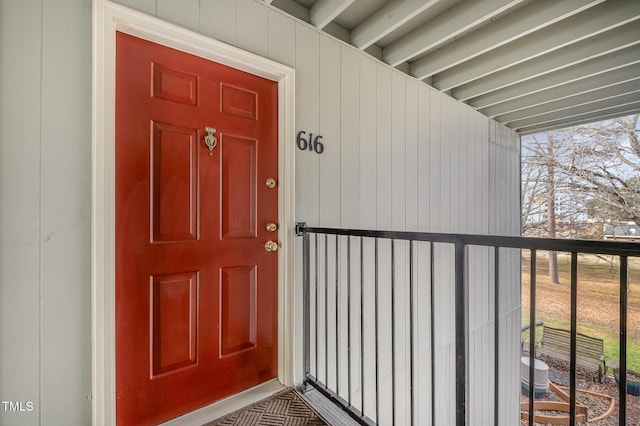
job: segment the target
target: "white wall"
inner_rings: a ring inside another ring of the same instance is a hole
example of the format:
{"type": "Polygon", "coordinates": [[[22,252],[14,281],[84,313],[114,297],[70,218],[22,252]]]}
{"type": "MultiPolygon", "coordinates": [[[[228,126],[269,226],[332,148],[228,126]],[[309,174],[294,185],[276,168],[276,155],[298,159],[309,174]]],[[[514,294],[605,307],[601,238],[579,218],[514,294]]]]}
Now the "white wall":
{"type": "MultiPolygon", "coordinates": [[[[408,230],[519,235],[519,136],[456,101],[338,41],[255,0],[119,0],[120,3],[296,68],[296,129],[323,135],[324,154],[296,151],[296,219],[313,225],[408,230]]],[[[0,340],[0,399],[34,401],[35,411],[24,414],[7,414],[0,409],[0,424],[80,425],[90,423],[90,223],[91,141],[90,107],[91,25],[89,0],[40,1],[30,0],[3,0],[0,4],[0,340]]],[[[502,359],[517,358],[519,331],[519,257],[504,266],[501,295],[501,330],[505,344],[502,359]]],[[[451,375],[452,345],[450,277],[445,274],[436,280],[438,386],[444,389],[451,375]]],[[[471,310],[472,342],[488,342],[493,336],[492,303],[486,293],[493,272],[479,260],[479,284],[470,290],[484,302],[471,310]]],[[[517,422],[517,361],[503,375],[505,424],[517,422]]],[[[490,382],[479,395],[490,395],[492,366],[471,364],[472,383],[490,382]]],[[[441,424],[449,424],[451,399],[444,390],[437,414],[441,424]]],[[[472,354],[491,354],[493,349],[475,345],[472,354]]],[[[473,396],[469,407],[484,407],[484,402],[473,396]]],[[[432,356],[420,348],[426,363],[432,356]]],[[[439,260],[446,272],[449,260],[439,260]]],[[[430,413],[429,403],[420,409],[430,413]]]]}
{"type": "Polygon", "coordinates": [[[91,364],[91,297],[90,217],[91,149],[91,0],[42,1],[38,0],[2,0],[0,4],[0,400],[18,402],[27,410],[30,401],[34,410],[20,413],[6,412],[4,404],[0,405],[0,425],[35,425],[40,424],[85,425],[90,421],[91,364]]]}

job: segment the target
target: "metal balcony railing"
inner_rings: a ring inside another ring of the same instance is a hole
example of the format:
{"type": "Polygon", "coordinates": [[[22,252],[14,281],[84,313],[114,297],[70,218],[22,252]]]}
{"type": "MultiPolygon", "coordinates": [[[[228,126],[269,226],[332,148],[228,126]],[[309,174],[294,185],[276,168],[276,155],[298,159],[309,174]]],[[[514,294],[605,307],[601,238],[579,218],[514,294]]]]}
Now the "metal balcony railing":
{"type": "MultiPolygon", "coordinates": [[[[576,424],[577,258],[578,254],[598,254],[618,256],[620,265],[619,292],[620,307],[619,418],[626,419],[627,393],[627,351],[628,257],[640,257],[640,243],[585,240],[570,240],[479,235],[380,231],[310,227],[300,222],[295,229],[302,239],[304,307],[304,359],[305,381],[339,406],[360,424],[436,424],[436,410],[455,411],[449,413],[450,423],[460,426],[479,422],[470,420],[470,387],[470,306],[475,309],[476,300],[470,305],[470,291],[477,296],[473,287],[483,280],[489,290],[486,322],[491,329],[490,338],[482,340],[486,350],[478,349],[474,339],[474,351],[491,354],[492,383],[483,385],[492,389],[486,414],[494,425],[499,425],[500,413],[505,413],[505,386],[501,365],[520,349],[519,341],[502,342],[506,332],[503,327],[520,331],[520,315],[510,317],[515,324],[501,325],[500,316],[504,314],[504,280],[505,263],[515,267],[516,271],[509,279],[520,286],[520,261],[523,248],[531,252],[530,291],[530,324],[536,324],[536,255],[540,250],[571,253],[570,354],[570,424],[576,424]],[[436,338],[441,327],[450,327],[446,319],[434,318],[436,307],[446,317],[446,307],[438,306],[434,294],[436,281],[440,292],[445,287],[452,287],[449,300],[453,301],[452,326],[454,360],[446,367],[455,372],[448,376],[440,371],[436,354],[436,338]],[[438,374],[445,383],[449,378],[450,394],[455,396],[455,409],[438,399],[435,378],[438,374]],[[502,345],[514,345],[517,351],[505,352],[502,345]]],[[[529,414],[534,412],[534,377],[535,337],[529,340],[529,414]]],[[[529,416],[528,425],[534,425],[533,416],[529,416]]],[[[520,412],[519,398],[514,409],[520,412]]]]}

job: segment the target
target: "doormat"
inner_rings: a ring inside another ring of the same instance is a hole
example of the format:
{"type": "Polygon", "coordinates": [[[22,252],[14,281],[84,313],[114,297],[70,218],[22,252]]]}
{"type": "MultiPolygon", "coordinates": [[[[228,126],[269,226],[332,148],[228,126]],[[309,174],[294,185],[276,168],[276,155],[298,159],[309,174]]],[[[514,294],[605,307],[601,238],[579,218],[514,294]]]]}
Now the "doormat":
{"type": "Polygon", "coordinates": [[[208,423],[202,426],[251,426],[255,425],[276,426],[325,426],[327,424],[311,406],[305,401],[302,398],[295,389],[288,389],[228,415],[213,422],[208,423]]]}

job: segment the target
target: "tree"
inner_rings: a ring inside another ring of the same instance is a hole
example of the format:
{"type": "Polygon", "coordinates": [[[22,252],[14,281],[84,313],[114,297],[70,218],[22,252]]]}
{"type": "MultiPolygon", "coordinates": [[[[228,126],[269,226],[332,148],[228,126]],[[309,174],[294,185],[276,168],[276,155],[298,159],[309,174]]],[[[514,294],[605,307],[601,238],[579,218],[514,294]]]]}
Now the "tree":
{"type": "Polygon", "coordinates": [[[560,165],[564,173],[570,180],[574,196],[581,196],[588,200],[589,213],[590,217],[608,220],[627,220],[640,224],[640,115],[636,114],[631,116],[606,121],[597,126],[593,124],[577,128],[573,140],[572,154],[570,163],[560,165]]]}
{"type": "MultiPolygon", "coordinates": [[[[563,223],[562,236],[585,236],[577,234],[580,230],[579,223],[588,221],[633,221],[640,225],[640,114],[524,137],[522,141],[522,227],[524,235],[544,235],[555,237],[558,233],[558,224],[563,223]]],[[[550,274],[552,281],[557,282],[557,267],[550,254],[550,274]]]]}
{"type": "MultiPolygon", "coordinates": [[[[527,179],[523,181],[524,187],[523,193],[528,202],[523,202],[524,210],[529,215],[535,211],[545,219],[530,224],[530,229],[536,229],[540,232],[544,226],[547,236],[553,238],[557,237],[556,192],[556,186],[558,182],[556,178],[556,166],[557,162],[555,146],[559,141],[552,132],[539,135],[534,135],[528,144],[523,145],[523,151],[528,154],[523,156],[523,164],[525,168],[527,179]]],[[[557,252],[549,252],[549,276],[552,283],[559,284],[557,261],[557,252]]],[[[526,219],[522,223],[528,223],[526,219]]]]}
{"type": "Polygon", "coordinates": [[[545,196],[551,188],[555,191],[555,210],[556,222],[576,222],[588,219],[600,221],[615,220],[634,221],[640,225],[640,114],[524,137],[522,141],[522,154],[523,234],[539,234],[541,229],[547,229],[547,208],[545,196]],[[550,170],[554,170],[553,185],[543,184],[550,170]]]}
{"type": "MultiPolygon", "coordinates": [[[[546,194],[547,214],[547,227],[549,237],[553,238],[557,237],[557,225],[555,201],[555,192],[556,158],[554,148],[554,142],[553,137],[547,137],[546,168],[547,168],[546,183],[547,190],[546,194]]],[[[551,282],[555,284],[559,284],[557,252],[553,251],[549,253],[549,277],[551,282]]]]}

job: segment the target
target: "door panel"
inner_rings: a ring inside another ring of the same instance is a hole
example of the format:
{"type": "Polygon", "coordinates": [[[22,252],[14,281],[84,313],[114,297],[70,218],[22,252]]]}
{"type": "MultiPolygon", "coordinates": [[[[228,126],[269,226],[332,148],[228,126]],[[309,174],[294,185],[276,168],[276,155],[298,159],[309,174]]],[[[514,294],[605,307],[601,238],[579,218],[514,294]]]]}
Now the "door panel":
{"type": "Polygon", "coordinates": [[[278,236],[266,231],[264,224],[277,221],[278,190],[265,187],[266,178],[277,178],[277,83],[124,34],[118,32],[116,40],[116,410],[118,425],[150,425],[165,421],[271,379],[277,376],[277,253],[265,251],[263,243],[278,236]],[[216,129],[217,144],[211,152],[205,143],[205,126],[216,129]]]}
{"type": "Polygon", "coordinates": [[[198,104],[198,75],[190,74],[172,69],[157,63],[152,63],[153,80],[152,84],[152,97],[163,99],[194,106],[198,104]]]}
{"type": "Polygon", "coordinates": [[[222,136],[221,149],[221,159],[222,167],[221,180],[222,202],[220,207],[222,215],[222,238],[226,239],[255,237],[257,228],[256,221],[257,212],[256,199],[256,169],[257,157],[256,140],[238,137],[226,134],[222,136]]]}
{"type": "Polygon", "coordinates": [[[187,272],[187,273],[158,276],[152,279],[151,299],[150,303],[151,309],[152,351],[151,356],[153,361],[151,376],[155,377],[196,363],[197,337],[197,272],[187,272]]]}
{"type": "Polygon", "coordinates": [[[152,218],[153,242],[170,241],[195,240],[197,236],[198,173],[197,164],[197,129],[182,128],[160,123],[153,123],[151,163],[152,184],[152,218]]]}
{"type": "Polygon", "coordinates": [[[221,86],[222,96],[222,112],[225,113],[254,120],[257,120],[257,93],[238,87],[231,86],[223,83],[221,86]]]}
{"type": "Polygon", "coordinates": [[[220,355],[223,357],[232,355],[241,351],[254,348],[256,343],[257,308],[256,301],[256,265],[249,266],[222,267],[222,276],[220,298],[221,335],[220,344],[220,355]]]}

